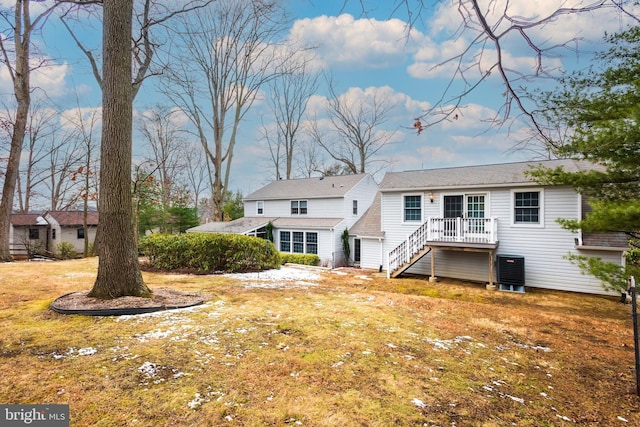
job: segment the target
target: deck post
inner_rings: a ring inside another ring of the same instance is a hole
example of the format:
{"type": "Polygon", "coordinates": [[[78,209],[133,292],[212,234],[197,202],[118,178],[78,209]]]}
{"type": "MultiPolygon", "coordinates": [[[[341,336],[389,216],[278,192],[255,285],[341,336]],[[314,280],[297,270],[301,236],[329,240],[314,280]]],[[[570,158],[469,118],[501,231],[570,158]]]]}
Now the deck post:
{"type": "Polygon", "coordinates": [[[435,282],[437,281],[437,277],[435,275],[435,248],[431,247],[430,251],[431,253],[431,275],[429,279],[429,282],[435,282]]]}
{"type": "Polygon", "coordinates": [[[494,290],[497,288],[496,287],[493,281],[494,275],[494,266],[493,259],[494,251],[490,249],[489,254],[489,282],[486,288],[490,290],[494,290]]]}

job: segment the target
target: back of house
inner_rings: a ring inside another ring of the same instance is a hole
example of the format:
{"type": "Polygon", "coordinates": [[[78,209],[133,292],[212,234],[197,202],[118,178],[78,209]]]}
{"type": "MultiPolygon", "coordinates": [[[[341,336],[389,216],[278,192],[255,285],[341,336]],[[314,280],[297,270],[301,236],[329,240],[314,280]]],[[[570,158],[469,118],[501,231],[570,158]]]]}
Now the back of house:
{"type": "Polygon", "coordinates": [[[560,166],[569,171],[580,171],[596,167],[589,163],[570,160],[552,160],[387,173],[380,185],[379,206],[369,209],[379,222],[379,230],[372,226],[368,214],[351,229],[353,241],[360,251],[360,265],[366,268],[385,269],[390,277],[403,273],[447,277],[469,280],[510,284],[507,288],[522,290],[526,286],[587,293],[606,294],[599,279],[581,273],[580,269],[565,258],[568,253],[598,257],[621,265],[628,242],[622,233],[594,235],[568,231],[560,226],[558,219],[581,219],[588,207],[585,199],[572,188],[565,186],[540,186],[526,174],[533,167],[541,166],[554,168],[560,166]]]}

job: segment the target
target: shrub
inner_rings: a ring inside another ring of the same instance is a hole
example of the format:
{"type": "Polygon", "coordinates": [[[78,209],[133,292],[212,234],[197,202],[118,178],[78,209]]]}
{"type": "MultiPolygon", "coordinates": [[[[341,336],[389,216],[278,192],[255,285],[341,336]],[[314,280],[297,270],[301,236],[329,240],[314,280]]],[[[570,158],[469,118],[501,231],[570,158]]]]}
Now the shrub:
{"type": "Polygon", "coordinates": [[[318,266],[320,261],[318,255],[312,254],[300,254],[284,253],[280,254],[282,264],[289,263],[299,264],[313,266],[318,266]]]}
{"type": "Polygon", "coordinates": [[[78,254],[76,250],[74,245],[68,242],[62,242],[57,245],[56,250],[56,257],[63,260],[70,259],[74,259],[78,257],[78,254]]]}
{"type": "Polygon", "coordinates": [[[152,267],[164,270],[175,270],[186,269],[204,273],[209,273],[217,271],[234,272],[240,272],[279,268],[280,258],[273,243],[257,237],[231,234],[205,233],[187,233],[178,235],[155,234],[142,238],[140,244],[140,249],[147,256],[152,267]]]}

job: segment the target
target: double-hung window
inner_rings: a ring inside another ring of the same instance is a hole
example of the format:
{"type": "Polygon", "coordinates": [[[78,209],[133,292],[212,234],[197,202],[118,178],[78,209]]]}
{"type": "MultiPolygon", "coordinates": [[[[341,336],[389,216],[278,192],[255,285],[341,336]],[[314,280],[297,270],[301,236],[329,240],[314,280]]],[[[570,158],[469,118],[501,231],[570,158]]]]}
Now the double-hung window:
{"type": "Polygon", "coordinates": [[[305,200],[294,200],[292,201],[291,202],[291,215],[306,215],[307,213],[307,201],[305,200]]]}
{"type": "Polygon", "coordinates": [[[539,225],[543,224],[542,219],[542,191],[527,191],[525,192],[513,192],[513,223],[517,225],[539,225]]]}
{"type": "Polygon", "coordinates": [[[257,215],[263,215],[264,213],[264,201],[259,201],[256,203],[257,209],[257,215]]]}
{"type": "Polygon", "coordinates": [[[404,211],[403,218],[405,222],[420,222],[422,219],[422,195],[404,195],[403,200],[403,207],[404,211]]]}

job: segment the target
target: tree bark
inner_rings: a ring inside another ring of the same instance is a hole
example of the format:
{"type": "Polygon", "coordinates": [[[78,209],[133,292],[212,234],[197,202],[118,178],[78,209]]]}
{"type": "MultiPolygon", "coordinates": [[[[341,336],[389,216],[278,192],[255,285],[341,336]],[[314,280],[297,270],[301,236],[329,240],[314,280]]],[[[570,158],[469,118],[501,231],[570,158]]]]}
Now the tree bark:
{"type": "Polygon", "coordinates": [[[88,296],[106,299],[116,298],[122,296],[136,296],[149,297],[152,293],[143,281],[138,261],[137,247],[134,237],[130,180],[132,157],[132,104],[133,100],[131,35],[132,29],[133,0],[105,0],[103,4],[103,119],[101,149],[100,192],[100,214],[98,250],[99,260],[97,280],[88,296]]]}
{"type": "Polygon", "coordinates": [[[10,242],[11,216],[16,184],[19,172],[20,157],[27,123],[30,104],[30,70],[29,66],[30,46],[30,35],[32,28],[29,12],[29,1],[23,2],[16,2],[15,7],[14,37],[15,49],[15,69],[10,65],[4,44],[2,46],[2,51],[5,62],[12,78],[17,106],[7,166],[0,205],[0,261],[13,261],[10,251],[10,242]]]}

